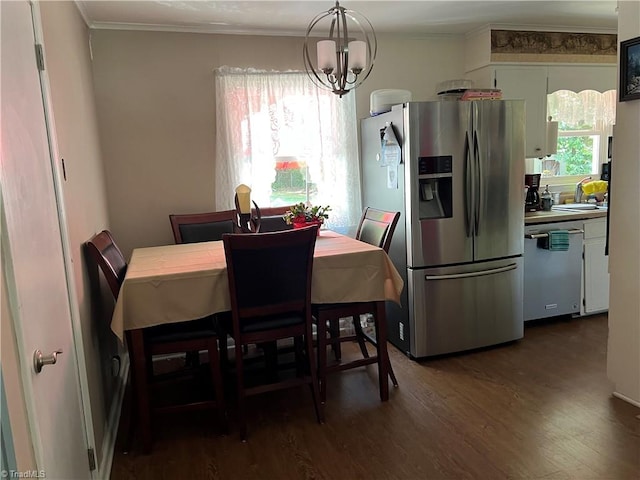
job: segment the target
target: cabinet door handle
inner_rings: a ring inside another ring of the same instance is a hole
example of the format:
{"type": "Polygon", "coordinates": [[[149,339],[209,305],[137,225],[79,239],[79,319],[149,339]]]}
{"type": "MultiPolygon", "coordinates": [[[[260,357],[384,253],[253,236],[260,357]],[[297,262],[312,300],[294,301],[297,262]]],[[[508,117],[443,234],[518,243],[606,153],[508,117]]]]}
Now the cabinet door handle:
{"type": "MultiPolygon", "coordinates": [[[[533,234],[525,234],[525,238],[528,239],[533,239],[546,238],[549,236],[548,233],[537,233],[533,234]]],[[[568,230],[568,234],[583,234],[585,230],[579,229],[571,229],[573,230],[568,230]]]]}

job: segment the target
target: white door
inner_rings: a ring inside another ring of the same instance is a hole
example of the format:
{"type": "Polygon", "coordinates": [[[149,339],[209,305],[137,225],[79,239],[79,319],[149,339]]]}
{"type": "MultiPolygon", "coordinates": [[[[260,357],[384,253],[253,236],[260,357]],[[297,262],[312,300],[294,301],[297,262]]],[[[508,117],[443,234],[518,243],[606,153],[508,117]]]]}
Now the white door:
{"type": "Polygon", "coordinates": [[[1,142],[2,236],[2,258],[16,330],[30,429],[38,468],[50,479],[87,479],[92,477],[87,453],[88,445],[81,400],[78,366],[74,344],[59,218],[39,75],[37,68],[31,6],[27,1],[14,2],[0,2],[1,14],[1,142]],[[61,349],[56,365],[47,365],[37,374],[33,366],[33,354],[40,349],[45,356],[61,349]]]}

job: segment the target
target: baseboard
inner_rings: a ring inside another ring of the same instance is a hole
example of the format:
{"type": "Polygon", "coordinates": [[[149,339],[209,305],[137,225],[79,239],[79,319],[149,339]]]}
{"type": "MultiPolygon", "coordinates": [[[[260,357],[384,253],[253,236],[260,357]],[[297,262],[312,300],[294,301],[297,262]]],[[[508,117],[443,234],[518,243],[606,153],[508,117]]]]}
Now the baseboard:
{"type": "Polygon", "coordinates": [[[631,404],[637,407],[640,407],[640,402],[632,399],[624,395],[614,391],[612,394],[613,396],[618,398],[631,404]]]}
{"type": "Polygon", "coordinates": [[[108,480],[111,476],[111,472],[119,424],[130,367],[129,359],[129,355],[123,355],[123,361],[120,372],[119,380],[109,413],[107,424],[103,438],[102,444],[101,461],[98,472],[101,472],[101,478],[108,480]]]}

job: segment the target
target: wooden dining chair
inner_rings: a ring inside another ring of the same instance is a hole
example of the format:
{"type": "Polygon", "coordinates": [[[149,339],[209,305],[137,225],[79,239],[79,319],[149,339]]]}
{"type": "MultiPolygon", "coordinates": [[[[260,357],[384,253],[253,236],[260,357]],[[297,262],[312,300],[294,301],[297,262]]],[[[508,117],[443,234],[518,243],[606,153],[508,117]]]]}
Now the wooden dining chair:
{"type": "MultiPolygon", "coordinates": [[[[278,207],[267,207],[261,208],[261,216],[260,233],[265,233],[289,230],[293,229],[293,225],[287,224],[283,217],[285,213],[291,209],[291,206],[282,206],[278,207]]],[[[255,216],[255,208],[252,211],[252,216],[255,216]]]]}
{"type": "Polygon", "coordinates": [[[171,214],[169,217],[176,245],[177,244],[221,240],[223,234],[236,232],[236,210],[227,210],[224,211],[189,214],[171,214]]]}
{"type": "MultiPolygon", "coordinates": [[[[313,315],[316,321],[317,329],[318,363],[321,394],[322,401],[326,401],[326,378],[328,374],[374,363],[378,364],[379,373],[386,369],[391,379],[393,384],[397,388],[398,383],[389,358],[381,358],[377,355],[371,357],[366,346],[366,341],[377,347],[376,339],[363,331],[360,316],[364,315],[373,319],[375,331],[378,327],[375,302],[357,302],[353,303],[327,304],[318,304],[313,306],[313,315]],[[357,341],[361,351],[363,358],[342,364],[340,344],[348,341],[357,341]],[[340,322],[341,318],[351,318],[354,330],[354,335],[341,335],[340,322]],[[331,346],[338,364],[328,366],[326,350],[327,344],[331,346]],[[381,362],[386,362],[385,369],[380,369],[381,362]],[[327,339],[327,329],[329,334],[327,339]]],[[[363,212],[356,233],[356,239],[381,248],[388,253],[394,231],[400,216],[400,212],[390,212],[367,207],[363,212]]]]}
{"type": "MultiPolygon", "coordinates": [[[[176,244],[189,243],[196,243],[208,241],[220,241],[224,233],[234,233],[238,232],[236,214],[236,210],[221,211],[190,214],[171,214],[169,217],[175,241],[176,244]]],[[[186,352],[186,361],[188,365],[199,365],[199,352],[196,351],[186,352]]]]}
{"type": "Polygon", "coordinates": [[[312,334],[311,295],[311,283],[314,251],[317,234],[317,227],[303,229],[259,234],[233,234],[223,236],[231,303],[231,321],[225,327],[227,333],[233,337],[235,344],[235,360],[238,418],[242,441],[246,440],[247,433],[245,403],[245,396],[306,384],[310,385],[318,423],[325,421],[320,398],[312,334]],[[251,385],[246,381],[242,345],[274,342],[292,337],[298,346],[296,376],[292,378],[276,379],[268,384],[251,385]]]}
{"type": "MultiPolygon", "coordinates": [[[[145,356],[132,355],[132,366],[131,375],[133,391],[135,398],[134,404],[138,412],[148,408],[154,413],[160,413],[193,409],[214,408],[218,409],[219,419],[224,431],[228,430],[219,356],[217,329],[212,316],[197,320],[145,328],[143,332],[143,345],[135,345],[144,349],[145,356]],[[161,405],[157,402],[152,403],[151,400],[163,400],[151,394],[151,390],[160,385],[161,375],[154,375],[153,360],[154,356],[202,350],[207,350],[211,381],[214,393],[210,398],[194,400],[190,398],[186,404],[171,404],[161,405]]],[[[127,263],[109,231],[104,230],[87,242],[87,249],[102,271],[115,299],[117,299],[127,271],[127,263]]],[[[151,444],[151,431],[141,431],[144,452],[149,452],[151,444]]],[[[135,349],[129,330],[127,333],[127,342],[131,355],[135,349]]],[[[129,431],[127,444],[132,436],[129,431]]]]}

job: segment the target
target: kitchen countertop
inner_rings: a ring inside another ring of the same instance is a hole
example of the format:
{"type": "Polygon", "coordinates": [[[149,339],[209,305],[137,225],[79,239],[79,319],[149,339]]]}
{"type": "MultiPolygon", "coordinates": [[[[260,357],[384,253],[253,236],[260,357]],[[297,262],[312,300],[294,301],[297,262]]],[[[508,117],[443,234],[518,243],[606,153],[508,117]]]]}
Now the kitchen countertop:
{"type": "Polygon", "coordinates": [[[525,225],[530,225],[544,223],[549,223],[576,220],[582,220],[606,217],[607,215],[607,209],[596,209],[598,210],[574,211],[547,211],[525,212],[525,225]]]}

